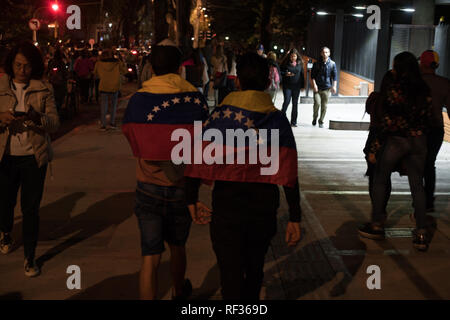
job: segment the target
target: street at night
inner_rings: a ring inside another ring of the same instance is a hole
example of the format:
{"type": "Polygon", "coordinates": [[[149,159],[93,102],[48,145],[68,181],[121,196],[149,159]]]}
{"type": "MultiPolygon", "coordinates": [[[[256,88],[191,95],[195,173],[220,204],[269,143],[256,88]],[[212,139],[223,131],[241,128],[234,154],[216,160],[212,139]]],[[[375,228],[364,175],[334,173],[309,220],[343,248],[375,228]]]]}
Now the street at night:
{"type": "Polygon", "coordinates": [[[178,319],[246,315],[275,320],[288,300],[450,300],[450,27],[450,1],[446,0],[244,0],[104,0],[98,1],[6,0],[0,18],[0,300],[175,300],[174,308],[158,305],[178,319]],[[221,303],[245,301],[245,309],[221,303]]]}

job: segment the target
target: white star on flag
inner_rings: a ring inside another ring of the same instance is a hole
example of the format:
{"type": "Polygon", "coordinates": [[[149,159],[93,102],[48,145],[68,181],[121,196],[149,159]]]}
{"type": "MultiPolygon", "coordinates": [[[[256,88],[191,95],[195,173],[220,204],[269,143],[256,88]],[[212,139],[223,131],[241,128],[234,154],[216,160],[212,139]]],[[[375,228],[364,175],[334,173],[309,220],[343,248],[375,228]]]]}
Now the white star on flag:
{"type": "Polygon", "coordinates": [[[169,101],[164,101],[162,105],[162,107],[166,108],[169,107],[170,103],[169,105],[169,101]]]}
{"type": "Polygon", "coordinates": [[[238,112],[240,113],[235,113],[235,119],[233,120],[236,120],[240,122],[241,122],[244,117],[245,117],[242,113],[242,111],[238,112]]]}
{"type": "Polygon", "coordinates": [[[224,113],[224,117],[222,118],[230,118],[233,112],[229,109],[227,109],[222,113],[224,113]]]}
{"type": "Polygon", "coordinates": [[[248,128],[250,128],[254,126],[254,121],[249,119],[248,117],[247,120],[245,124],[248,128]]]}
{"type": "Polygon", "coordinates": [[[192,99],[190,96],[186,96],[185,98],[184,96],[184,102],[187,102],[185,103],[190,102],[191,102],[191,98],[192,99]]]}
{"type": "Polygon", "coordinates": [[[150,121],[152,121],[154,116],[153,114],[149,113],[147,116],[147,120],[150,121]]]}
{"type": "Polygon", "coordinates": [[[216,111],[212,114],[211,118],[214,120],[215,120],[220,117],[220,111],[216,111]]]}
{"type": "Polygon", "coordinates": [[[161,110],[159,107],[160,106],[155,106],[152,111],[156,113],[157,112],[161,110]]]}
{"type": "Polygon", "coordinates": [[[177,98],[172,99],[173,104],[176,104],[180,102],[180,98],[175,97],[177,98]]]}
{"type": "Polygon", "coordinates": [[[195,104],[199,104],[200,106],[201,102],[199,98],[195,98],[194,102],[195,104]]]}

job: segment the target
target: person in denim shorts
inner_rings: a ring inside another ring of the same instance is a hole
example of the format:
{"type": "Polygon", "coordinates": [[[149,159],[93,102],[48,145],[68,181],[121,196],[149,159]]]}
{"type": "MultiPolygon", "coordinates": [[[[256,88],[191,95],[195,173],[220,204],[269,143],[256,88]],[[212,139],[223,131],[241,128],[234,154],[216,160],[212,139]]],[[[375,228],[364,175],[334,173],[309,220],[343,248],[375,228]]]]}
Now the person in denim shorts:
{"type": "MultiPolygon", "coordinates": [[[[171,259],[170,267],[173,283],[172,298],[178,300],[188,299],[192,291],[192,286],[189,280],[185,279],[186,265],[186,255],[185,246],[189,233],[192,219],[185,200],[184,179],[184,165],[175,165],[171,160],[171,152],[169,147],[171,130],[206,119],[206,103],[202,94],[192,85],[178,75],[181,59],[181,51],[166,41],[166,45],[160,44],[153,48],[151,59],[153,77],[142,84],[142,88],[131,98],[125,113],[122,129],[130,144],[137,161],[136,173],[137,181],[135,213],[137,217],[141,237],[142,261],[140,276],[140,299],[157,299],[158,283],[157,273],[166,241],[170,249],[171,259]]],[[[199,204],[204,210],[208,210],[205,205],[199,204]]]]}

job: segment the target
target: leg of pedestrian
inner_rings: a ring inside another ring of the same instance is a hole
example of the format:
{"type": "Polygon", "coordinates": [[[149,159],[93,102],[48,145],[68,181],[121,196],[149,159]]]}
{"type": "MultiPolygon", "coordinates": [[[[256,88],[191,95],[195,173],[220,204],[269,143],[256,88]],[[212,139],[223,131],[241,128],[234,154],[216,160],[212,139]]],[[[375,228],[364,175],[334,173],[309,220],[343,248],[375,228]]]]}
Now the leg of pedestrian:
{"type": "Polygon", "coordinates": [[[321,109],[319,121],[319,125],[323,126],[324,120],[326,114],[328,101],[329,99],[330,94],[330,90],[328,89],[329,90],[319,91],[319,92],[321,99],[321,109]]]}
{"type": "Polygon", "coordinates": [[[321,97],[319,93],[320,92],[315,92],[314,95],[313,116],[313,119],[312,124],[315,126],[317,122],[318,114],[321,103],[321,97]]]}
{"type": "Polygon", "coordinates": [[[300,88],[297,88],[292,90],[292,102],[291,121],[291,125],[293,126],[297,126],[298,108],[298,104],[300,93],[300,88]]]}
{"type": "Polygon", "coordinates": [[[108,93],[104,92],[101,92],[101,106],[100,104],[101,112],[101,130],[105,130],[106,128],[106,116],[108,108],[108,93]]]}
{"type": "Polygon", "coordinates": [[[158,280],[158,269],[160,264],[161,258],[161,254],[153,254],[155,255],[143,256],[142,258],[142,262],[140,274],[140,300],[157,300],[158,280]]]}
{"type": "Polygon", "coordinates": [[[111,114],[110,122],[110,126],[112,129],[116,129],[116,125],[115,120],[116,122],[116,116],[118,100],[118,92],[114,92],[116,93],[111,93],[110,95],[112,107],[111,114]]]}

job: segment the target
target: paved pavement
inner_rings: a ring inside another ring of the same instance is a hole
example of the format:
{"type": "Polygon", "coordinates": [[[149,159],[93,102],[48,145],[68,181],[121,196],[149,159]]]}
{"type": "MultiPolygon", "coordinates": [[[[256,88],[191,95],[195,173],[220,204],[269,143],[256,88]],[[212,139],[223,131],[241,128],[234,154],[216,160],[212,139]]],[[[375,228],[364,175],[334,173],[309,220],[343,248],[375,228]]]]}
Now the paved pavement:
{"type": "MultiPolygon", "coordinates": [[[[369,219],[370,207],[364,161],[361,151],[368,133],[361,131],[337,131],[311,126],[312,105],[301,105],[299,112],[299,127],[294,129],[299,153],[299,172],[302,198],[304,238],[296,248],[287,248],[283,239],[284,228],[287,220],[287,208],[284,196],[279,211],[278,232],[267,255],[262,298],[267,299],[450,299],[450,284],[448,272],[450,268],[450,181],[450,144],[444,143],[438,158],[436,212],[432,214],[437,220],[437,229],[428,253],[418,253],[411,246],[410,230],[413,226],[408,217],[411,210],[411,199],[406,178],[393,174],[393,191],[389,207],[388,230],[389,239],[376,242],[358,238],[356,231],[357,226],[369,219]],[[381,273],[381,290],[369,290],[366,285],[368,277],[367,268],[372,265],[380,266],[381,273]]],[[[138,274],[140,266],[139,234],[133,210],[135,179],[135,162],[125,138],[120,131],[99,132],[96,120],[92,119],[54,142],[56,156],[53,165],[53,179],[48,174],[41,211],[41,230],[37,256],[43,265],[41,276],[31,280],[23,275],[23,250],[20,239],[22,222],[19,207],[16,212],[13,236],[18,242],[18,248],[7,256],[0,256],[0,298],[35,299],[138,299],[138,274]],[[70,264],[81,267],[81,290],[69,290],[65,284],[69,275],[65,272],[70,264]]],[[[194,285],[193,299],[220,299],[219,274],[209,238],[209,227],[193,225],[187,245],[188,259],[187,275],[194,285]]],[[[364,108],[359,105],[330,105],[327,118],[362,116],[364,108]]],[[[163,299],[170,299],[169,252],[163,255],[160,271],[161,282],[158,295],[163,299]]],[[[206,203],[210,203],[210,190],[202,186],[201,197],[206,203]]],[[[282,96],[278,96],[277,107],[281,106],[282,96]]]]}

